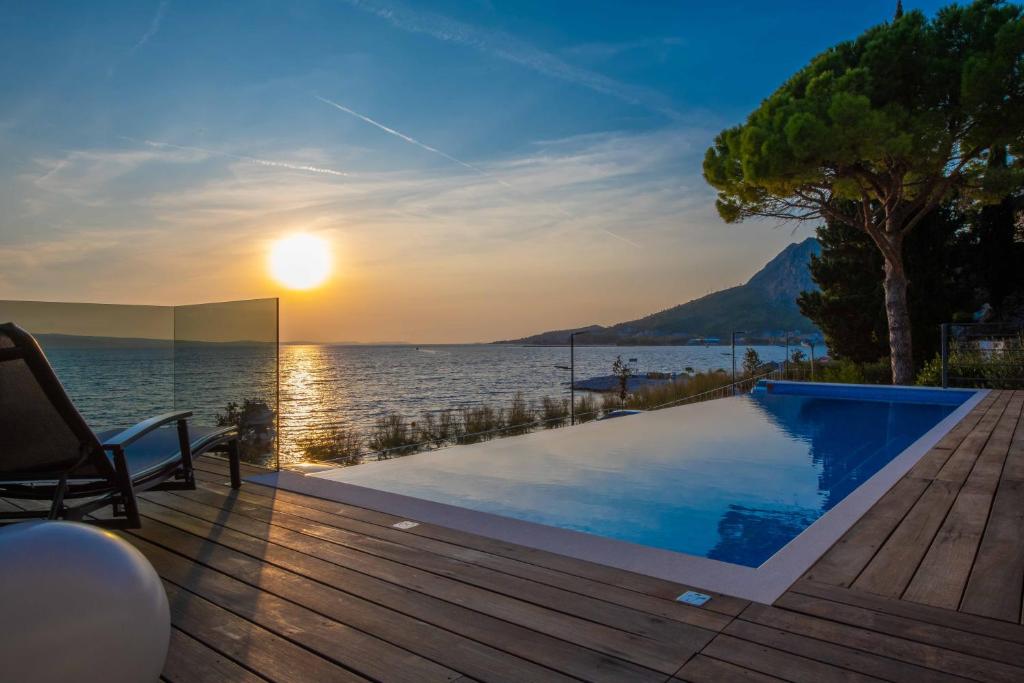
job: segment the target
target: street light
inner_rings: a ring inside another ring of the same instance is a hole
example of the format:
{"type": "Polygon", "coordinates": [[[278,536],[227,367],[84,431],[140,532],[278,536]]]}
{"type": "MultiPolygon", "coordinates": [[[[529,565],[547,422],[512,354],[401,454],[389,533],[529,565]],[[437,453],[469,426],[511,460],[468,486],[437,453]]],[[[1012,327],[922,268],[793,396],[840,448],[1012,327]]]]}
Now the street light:
{"type": "Polygon", "coordinates": [[[783,378],[788,379],[789,350],[790,344],[790,334],[787,330],[785,333],[785,356],[783,366],[783,378]]]}
{"type": "Polygon", "coordinates": [[[810,348],[810,355],[811,363],[810,361],[811,373],[811,381],[814,382],[815,380],[815,356],[814,352],[815,346],[815,341],[813,337],[804,341],[804,344],[810,348]]]}
{"type": "Polygon", "coordinates": [[[732,346],[732,376],[733,392],[735,395],[735,387],[737,379],[736,374],[736,339],[737,335],[744,335],[748,333],[747,331],[733,331],[731,336],[732,346]]]}
{"type": "MultiPolygon", "coordinates": [[[[571,332],[569,336],[570,344],[570,365],[568,369],[570,370],[570,399],[571,425],[575,425],[575,392],[574,349],[575,337],[579,335],[587,334],[589,330],[582,330],[571,332]]],[[[565,366],[557,366],[563,368],[565,366]]]]}

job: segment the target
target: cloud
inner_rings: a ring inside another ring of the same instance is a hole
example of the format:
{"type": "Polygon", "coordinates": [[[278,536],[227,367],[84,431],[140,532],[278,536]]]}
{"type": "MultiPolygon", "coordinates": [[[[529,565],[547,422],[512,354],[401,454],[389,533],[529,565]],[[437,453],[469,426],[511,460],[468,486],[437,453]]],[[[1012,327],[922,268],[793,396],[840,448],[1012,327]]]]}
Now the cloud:
{"type": "Polygon", "coordinates": [[[673,120],[682,120],[682,114],[673,108],[669,100],[663,95],[649,89],[620,82],[597,72],[570,64],[560,58],[529,43],[503,32],[481,28],[440,15],[378,0],[344,0],[351,6],[379,17],[401,30],[430,36],[438,40],[467,47],[532,70],[541,74],[577,85],[662,114],[673,120]]]}
{"type": "MultiPolygon", "coordinates": [[[[647,133],[613,132],[538,142],[521,155],[489,162],[487,169],[519,189],[515,193],[485,177],[442,166],[385,171],[357,167],[343,183],[330,174],[279,172],[245,160],[191,149],[152,147],[74,150],[12,180],[0,225],[0,255],[7,264],[0,279],[10,298],[83,299],[150,302],[242,298],[276,293],[262,266],[269,241],[288,231],[313,231],[335,244],[338,277],[316,300],[319,307],[295,338],[411,338],[444,341],[498,338],[577,323],[612,322],[672,305],[744,278],[792,238],[782,232],[722,226],[714,211],[713,194],[699,177],[699,160],[710,131],[665,130],[647,133]],[[15,215],[28,201],[37,208],[31,216],[15,215]]],[[[328,155],[320,149],[298,150],[320,167],[328,155]]],[[[304,309],[297,303],[289,315],[296,320],[304,309]]],[[[346,148],[331,148],[331,157],[345,156],[346,148]]]]}
{"type": "Polygon", "coordinates": [[[583,43],[566,48],[560,52],[584,59],[599,60],[611,59],[625,53],[637,51],[653,51],[660,59],[664,59],[669,51],[684,44],[682,37],[659,37],[617,42],[597,42],[583,43]]]}
{"type": "MultiPolygon", "coordinates": [[[[433,153],[471,170],[511,190],[524,199],[530,199],[527,195],[523,193],[508,182],[474,165],[467,163],[398,131],[382,124],[368,117],[338,103],[316,95],[317,99],[376,127],[411,144],[433,153]]],[[[600,228],[602,232],[637,249],[643,249],[642,245],[607,228],[600,228]]],[[[571,219],[574,215],[557,205],[555,209],[562,217],[571,219]]]]}

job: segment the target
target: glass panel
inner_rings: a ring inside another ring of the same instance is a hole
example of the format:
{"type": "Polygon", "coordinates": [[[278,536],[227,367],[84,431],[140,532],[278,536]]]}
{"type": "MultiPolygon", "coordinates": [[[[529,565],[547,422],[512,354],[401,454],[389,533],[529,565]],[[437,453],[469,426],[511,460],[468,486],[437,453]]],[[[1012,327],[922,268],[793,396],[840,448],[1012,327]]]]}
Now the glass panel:
{"type": "Polygon", "coordinates": [[[173,309],[169,307],[22,301],[0,301],[0,322],[13,322],[34,335],[78,409],[96,431],[128,427],[145,418],[173,409],[173,309]]]}
{"type": "Polygon", "coordinates": [[[243,434],[240,453],[247,462],[277,468],[278,360],[278,299],[265,299],[172,307],[0,300],[0,322],[14,322],[35,336],[78,409],[96,431],[127,427],[151,416],[176,409],[193,410],[193,425],[239,424],[243,434]]]}
{"type": "Polygon", "coordinates": [[[238,424],[242,435],[241,452],[243,460],[264,466],[278,468],[277,440],[278,394],[278,299],[259,299],[253,300],[178,306],[173,309],[174,366],[173,401],[175,408],[193,410],[196,424],[238,424]]]}

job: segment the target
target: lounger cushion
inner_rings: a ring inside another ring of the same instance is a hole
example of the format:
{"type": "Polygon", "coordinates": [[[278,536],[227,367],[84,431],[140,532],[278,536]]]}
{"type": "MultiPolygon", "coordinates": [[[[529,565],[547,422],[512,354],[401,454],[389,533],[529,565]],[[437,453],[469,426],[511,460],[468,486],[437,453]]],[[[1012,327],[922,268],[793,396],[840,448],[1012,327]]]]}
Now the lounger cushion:
{"type": "MultiPolygon", "coordinates": [[[[174,425],[154,430],[129,446],[126,450],[126,458],[129,470],[133,480],[144,478],[156,472],[172,468],[180,461],[178,434],[174,425]]],[[[198,427],[189,425],[189,434],[193,455],[197,456],[221,442],[220,438],[227,430],[222,427],[198,427]]],[[[115,429],[98,432],[97,436],[101,443],[124,430],[115,429]]]]}

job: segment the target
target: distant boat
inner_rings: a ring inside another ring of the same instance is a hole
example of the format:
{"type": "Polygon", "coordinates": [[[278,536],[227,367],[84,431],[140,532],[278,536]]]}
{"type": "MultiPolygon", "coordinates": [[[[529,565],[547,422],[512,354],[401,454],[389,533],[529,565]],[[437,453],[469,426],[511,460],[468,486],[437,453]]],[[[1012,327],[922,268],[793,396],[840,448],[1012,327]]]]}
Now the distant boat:
{"type": "Polygon", "coordinates": [[[701,338],[694,338],[689,340],[688,343],[690,345],[703,345],[706,347],[712,345],[716,345],[720,343],[720,338],[716,337],[705,337],[701,338]]]}

